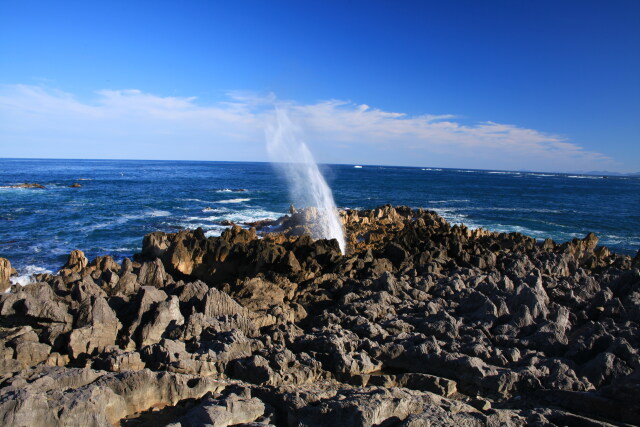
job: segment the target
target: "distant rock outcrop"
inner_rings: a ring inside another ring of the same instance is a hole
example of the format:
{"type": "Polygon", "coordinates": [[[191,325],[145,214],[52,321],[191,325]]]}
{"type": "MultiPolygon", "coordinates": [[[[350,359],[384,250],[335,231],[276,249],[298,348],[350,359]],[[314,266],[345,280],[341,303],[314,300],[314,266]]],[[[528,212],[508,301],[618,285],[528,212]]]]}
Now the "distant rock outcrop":
{"type": "Polygon", "coordinates": [[[7,188],[16,188],[35,189],[43,189],[47,188],[43,185],[38,183],[19,183],[21,184],[17,184],[5,186],[7,188]]]}

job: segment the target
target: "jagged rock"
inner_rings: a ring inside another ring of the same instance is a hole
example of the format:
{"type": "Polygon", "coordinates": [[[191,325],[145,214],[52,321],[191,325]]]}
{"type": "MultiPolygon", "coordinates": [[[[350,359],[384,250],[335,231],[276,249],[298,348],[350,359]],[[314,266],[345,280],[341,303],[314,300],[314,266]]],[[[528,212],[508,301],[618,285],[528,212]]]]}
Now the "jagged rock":
{"type": "Polygon", "coordinates": [[[0,292],[4,292],[10,287],[10,283],[9,279],[12,274],[12,270],[10,262],[8,259],[0,257],[0,292]]]}
{"type": "Polygon", "coordinates": [[[88,265],[88,261],[83,252],[79,250],[73,250],[70,255],[66,263],[60,271],[60,275],[69,275],[73,273],[80,273],[88,265]]]}
{"type": "Polygon", "coordinates": [[[183,324],[184,320],[179,308],[179,299],[175,296],[171,296],[168,300],[158,303],[150,318],[149,322],[143,325],[140,332],[140,346],[146,346],[158,342],[169,328],[174,328],[183,324]]]}
{"type": "Polygon", "coordinates": [[[256,420],[264,415],[265,411],[265,404],[256,398],[244,397],[232,393],[228,395],[220,398],[205,398],[199,405],[192,409],[184,416],[175,423],[169,424],[170,427],[184,427],[209,426],[224,427],[232,425],[246,425],[256,420]]]}
{"type": "Polygon", "coordinates": [[[93,297],[90,299],[86,299],[81,305],[76,324],[69,337],[68,352],[72,358],[77,358],[84,354],[90,355],[97,351],[102,351],[115,344],[116,337],[121,325],[115,313],[109,306],[106,300],[102,297],[93,297]]]}
{"type": "Polygon", "coordinates": [[[457,385],[454,381],[443,378],[425,374],[417,374],[414,373],[410,374],[404,374],[397,377],[397,385],[415,390],[431,392],[445,397],[449,397],[457,392],[457,385]]]}
{"type": "Polygon", "coordinates": [[[0,389],[0,418],[5,425],[26,425],[30,426],[75,425],[91,426],[114,425],[127,416],[155,407],[167,405],[174,405],[180,400],[200,397],[209,392],[217,393],[225,387],[223,383],[210,379],[163,372],[156,373],[146,370],[132,371],[115,374],[105,374],[94,380],[77,382],[73,386],[61,384],[57,381],[34,381],[19,388],[10,386],[0,389]]]}
{"type": "MultiPolygon", "coordinates": [[[[206,317],[204,313],[193,313],[181,329],[179,338],[186,341],[199,338],[203,332],[211,331],[222,332],[229,332],[236,329],[242,331],[245,335],[253,337],[258,335],[258,330],[253,321],[241,315],[236,314],[213,317],[206,317]]],[[[175,333],[170,336],[176,336],[175,333]]]]}
{"type": "Polygon", "coordinates": [[[633,371],[625,362],[611,353],[607,352],[603,352],[585,364],[581,368],[580,373],[588,378],[591,383],[597,387],[610,382],[612,379],[626,376],[631,374],[633,371]]]}
{"type": "Polygon", "coordinates": [[[68,302],[56,295],[48,284],[44,283],[33,283],[20,288],[17,293],[5,294],[0,295],[0,315],[5,316],[14,316],[20,318],[28,319],[31,321],[38,321],[56,323],[71,324],[73,318],[69,311],[69,306],[68,302]]]}
{"type": "Polygon", "coordinates": [[[152,262],[143,263],[138,274],[138,282],[143,286],[151,286],[159,288],[163,287],[168,278],[168,276],[165,271],[163,263],[159,260],[161,259],[157,259],[152,262]]]}
{"type": "Polygon", "coordinates": [[[127,297],[133,294],[137,293],[141,286],[136,275],[130,271],[126,270],[124,268],[117,280],[111,291],[111,295],[122,295],[127,297]]]}
{"type": "MultiPolygon", "coordinates": [[[[129,319],[129,324],[124,335],[124,339],[127,343],[127,349],[134,350],[137,342],[140,343],[140,332],[141,324],[149,318],[151,310],[157,304],[167,299],[167,294],[163,291],[151,286],[142,286],[133,299],[132,303],[137,309],[134,315],[129,319]]],[[[128,310],[129,314],[133,310],[128,310]]]]}
{"type": "Polygon", "coordinates": [[[37,275],[37,282],[0,295],[0,418],[4,424],[113,424],[128,416],[128,422],[240,424],[253,425],[424,425],[602,425],[606,422],[636,424],[640,360],[640,270],[632,257],[611,253],[592,235],[566,243],[540,242],[518,233],[498,233],[449,224],[433,212],[386,206],[374,210],[342,212],[340,217],[347,233],[348,255],[343,256],[335,240],[313,240],[313,221],[318,211],[302,209],[276,221],[262,221],[249,230],[234,225],[218,237],[206,237],[202,229],[146,235],[142,253],[117,265],[111,257],[97,257],[91,264],[77,251],[59,275],[37,275]],[[221,395],[206,395],[192,389],[205,380],[232,377],[235,384],[221,395]],[[101,371],[69,369],[70,365],[92,367],[101,371]],[[189,378],[178,385],[166,378],[189,378]],[[164,409],[149,410],[155,403],[164,409]]]}
{"type": "Polygon", "coordinates": [[[221,316],[232,315],[247,315],[247,310],[235,301],[226,293],[214,288],[210,288],[204,296],[204,307],[203,312],[205,316],[213,318],[221,316]]]}
{"type": "Polygon", "coordinates": [[[48,358],[51,348],[49,345],[37,342],[28,342],[22,342],[17,345],[15,350],[16,354],[15,358],[21,363],[23,367],[32,366],[44,361],[48,358]]]}
{"type": "MultiPolygon", "coordinates": [[[[404,389],[394,388],[385,389],[381,388],[329,390],[324,392],[320,391],[313,392],[303,388],[300,398],[285,399],[283,404],[272,398],[271,404],[287,411],[288,424],[302,426],[320,426],[351,425],[366,426],[385,425],[409,420],[411,416],[425,414],[429,411],[437,411],[437,415],[444,416],[449,415],[453,420],[468,419],[474,420],[473,415],[478,412],[473,407],[454,401],[448,400],[430,393],[417,392],[404,389]]],[[[438,420],[437,416],[432,416],[434,421],[438,420]]],[[[262,394],[258,397],[264,398],[262,394]]]]}
{"type": "Polygon", "coordinates": [[[90,299],[94,297],[106,297],[107,295],[103,289],[98,286],[90,275],[84,275],[81,279],[75,282],[72,287],[71,294],[76,301],[81,302],[90,299]]]}
{"type": "Polygon", "coordinates": [[[103,359],[94,362],[94,367],[103,369],[114,372],[132,371],[136,371],[144,369],[145,365],[141,358],[140,353],[136,352],[128,352],[120,350],[116,350],[111,353],[106,355],[103,359]]]}

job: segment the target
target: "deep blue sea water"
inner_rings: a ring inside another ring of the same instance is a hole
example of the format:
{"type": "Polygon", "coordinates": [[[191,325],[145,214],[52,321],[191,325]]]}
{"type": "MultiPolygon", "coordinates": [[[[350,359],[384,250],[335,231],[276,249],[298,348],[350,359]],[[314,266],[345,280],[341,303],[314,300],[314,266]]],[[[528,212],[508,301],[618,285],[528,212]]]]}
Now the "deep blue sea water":
{"type": "MultiPolygon", "coordinates": [[[[21,274],[60,269],[72,249],[82,249],[89,258],[109,254],[121,258],[140,251],[143,234],[158,230],[166,231],[202,227],[211,235],[219,234],[223,228],[219,223],[225,219],[239,222],[278,217],[286,213],[291,202],[286,183],[269,163],[91,160],[46,160],[0,159],[0,186],[29,182],[44,184],[46,189],[0,188],[0,256],[8,258],[21,274]],[[82,188],[68,188],[74,182],[80,183],[82,188]]],[[[561,174],[376,166],[329,165],[321,167],[339,207],[372,208],[383,204],[406,205],[434,210],[451,222],[506,232],[517,231],[539,238],[551,237],[558,242],[595,232],[600,238],[600,242],[618,252],[633,254],[640,248],[640,178],[622,177],[602,177],[561,174]]]]}

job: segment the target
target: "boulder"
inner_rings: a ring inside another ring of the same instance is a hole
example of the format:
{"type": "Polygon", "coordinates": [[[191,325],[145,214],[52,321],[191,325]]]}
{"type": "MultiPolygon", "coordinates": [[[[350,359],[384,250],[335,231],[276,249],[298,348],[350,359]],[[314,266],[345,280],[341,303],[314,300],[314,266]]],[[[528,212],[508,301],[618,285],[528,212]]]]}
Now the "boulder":
{"type": "Polygon", "coordinates": [[[81,273],[84,268],[88,266],[88,261],[83,252],[79,250],[75,250],[71,252],[66,263],[62,268],[59,273],[62,275],[69,275],[73,273],[81,273]]]}
{"type": "Polygon", "coordinates": [[[52,288],[46,283],[32,283],[18,289],[16,293],[6,294],[0,295],[0,315],[5,316],[13,316],[16,320],[52,323],[71,324],[73,319],[69,311],[70,306],[68,302],[55,294],[52,288]]]}
{"type": "Polygon", "coordinates": [[[263,402],[256,398],[240,396],[232,393],[226,396],[218,398],[209,397],[202,400],[201,403],[192,409],[184,416],[174,423],[168,425],[168,427],[184,427],[209,426],[224,427],[232,425],[246,425],[258,419],[264,415],[265,411],[265,406],[263,402]]]}
{"type": "MultiPolygon", "coordinates": [[[[115,373],[93,376],[93,381],[86,380],[69,386],[58,380],[40,381],[31,382],[20,388],[10,387],[0,389],[0,417],[4,425],[22,425],[48,427],[54,425],[101,426],[114,425],[124,418],[153,408],[177,404],[180,400],[199,398],[208,393],[216,393],[224,389],[225,384],[211,379],[163,372],[153,372],[146,370],[115,373]]],[[[69,372],[79,372],[76,368],[69,372]]]]}
{"type": "Polygon", "coordinates": [[[106,300],[102,297],[93,297],[84,301],[81,305],[75,326],[69,337],[68,351],[70,356],[75,359],[83,355],[90,355],[94,353],[103,351],[109,347],[115,345],[116,338],[121,326],[121,325],[115,313],[109,306],[106,300]]]}
{"type": "Polygon", "coordinates": [[[144,346],[159,342],[162,337],[169,328],[174,328],[184,323],[184,318],[180,311],[178,298],[174,295],[165,301],[158,303],[152,312],[149,321],[141,326],[140,337],[140,345],[144,346]]]}
{"type": "Polygon", "coordinates": [[[143,263],[138,274],[138,282],[143,286],[151,286],[159,288],[163,287],[169,276],[166,274],[163,263],[160,259],[157,259],[152,262],[147,262],[143,263]]]}
{"type": "Polygon", "coordinates": [[[12,270],[10,262],[8,259],[0,257],[0,292],[5,292],[10,286],[10,278],[12,274],[12,270]]]}

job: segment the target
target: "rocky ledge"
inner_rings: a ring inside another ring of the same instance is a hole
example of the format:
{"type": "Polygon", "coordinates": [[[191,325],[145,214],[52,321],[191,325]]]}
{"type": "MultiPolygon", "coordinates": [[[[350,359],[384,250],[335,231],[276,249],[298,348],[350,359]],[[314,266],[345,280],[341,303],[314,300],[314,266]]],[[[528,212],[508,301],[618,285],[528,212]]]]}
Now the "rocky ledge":
{"type": "MultiPolygon", "coordinates": [[[[0,295],[0,424],[22,426],[84,425],[265,426],[581,425],[596,426],[640,424],[640,259],[610,253],[593,234],[566,243],[542,242],[517,233],[503,234],[451,225],[432,212],[387,206],[373,210],[341,212],[348,239],[348,253],[342,256],[336,241],[314,240],[307,233],[315,211],[307,209],[247,230],[234,225],[218,237],[206,237],[202,230],[150,234],[144,237],[142,253],[119,264],[107,255],[89,262],[81,251],[74,251],[58,274],[37,276],[37,282],[0,295]]],[[[0,282],[11,272],[9,262],[0,262],[0,282]]]]}

